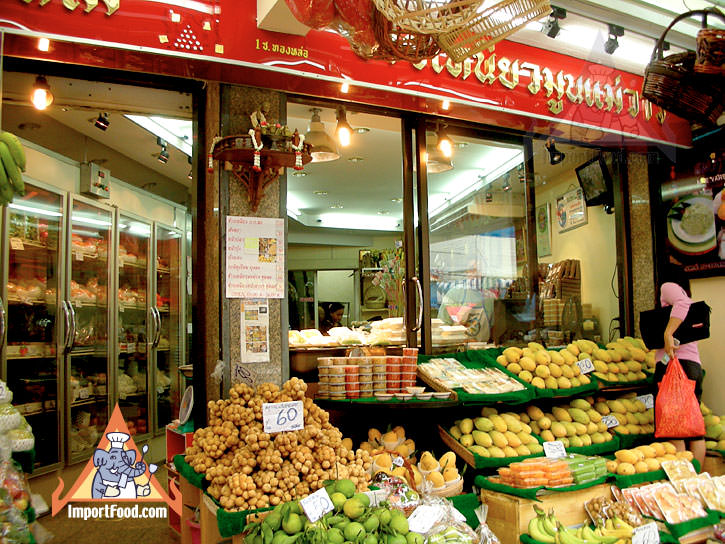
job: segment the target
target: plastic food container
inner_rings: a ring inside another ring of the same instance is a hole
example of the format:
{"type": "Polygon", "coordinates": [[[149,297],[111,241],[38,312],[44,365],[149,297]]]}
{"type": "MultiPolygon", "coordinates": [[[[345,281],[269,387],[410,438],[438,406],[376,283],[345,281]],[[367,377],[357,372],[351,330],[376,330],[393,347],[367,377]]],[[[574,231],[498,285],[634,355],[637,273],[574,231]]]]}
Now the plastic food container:
{"type": "Polygon", "coordinates": [[[360,398],[360,391],[361,390],[358,389],[354,390],[350,390],[346,391],[346,398],[351,399],[355,399],[360,398]]]}
{"type": "Polygon", "coordinates": [[[344,384],[345,382],[345,375],[343,374],[334,374],[336,375],[331,375],[327,376],[327,379],[328,383],[333,384],[344,384]]]}
{"type": "Polygon", "coordinates": [[[343,357],[333,357],[329,358],[334,366],[344,366],[349,364],[348,359],[349,358],[343,357]]]}
{"type": "Polygon", "coordinates": [[[392,399],[393,395],[392,393],[382,392],[375,392],[375,397],[379,400],[383,401],[390,400],[392,399]]]}
{"type": "Polygon", "coordinates": [[[419,393],[415,394],[415,398],[419,399],[420,400],[429,400],[433,397],[431,392],[426,392],[424,393],[419,393]]]}
{"type": "Polygon", "coordinates": [[[417,359],[418,352],[418,348],[403,348],[403,356],[406,357],[416,357],[417,359]]]}
{"type": "Polygon", "coordinates": [[[346,387],[344,383],[338,384],[333,383],[329,384],[329,391],[331,394],[334,393],[343,393],[343,395],[346,390],[346,387]]]}

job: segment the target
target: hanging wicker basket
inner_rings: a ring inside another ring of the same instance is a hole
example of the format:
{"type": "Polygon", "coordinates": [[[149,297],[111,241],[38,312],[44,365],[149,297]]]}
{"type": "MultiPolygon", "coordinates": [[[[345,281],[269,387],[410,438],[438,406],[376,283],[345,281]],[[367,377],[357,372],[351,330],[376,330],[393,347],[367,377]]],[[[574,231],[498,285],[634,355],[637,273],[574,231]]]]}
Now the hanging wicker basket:
{"type": "Polygon", "coordinates": [[[441,48],[453,62],[461,62],[467,58],[491,46],[522,28],[530,22],[541,18],[552,12],[549,0],[504,0],[479,13],[462,27],[441,33],[438,37],[438,41],[441,48]]]}
{"type": "Polygon", "coordinates": [[[376,37],[380,46],[379,57],[388,60],[402,60],[414,63],[435,56],[440,52],[440,48],[436,40],[435,35],[412,32],[398,27],[389,21],[380,11],[376,11],[374,18],[374,27],[376,37]]]}
{"type": "Polygon", "coordinates": [[[373,0],[379,11],[392,23],[401,29],[422,34],[438,34],[456,29],[466,25],[476,14],[483,0],[373,0]]]}
{"type": "Polygon", "coordinates": [[[716,16],[723,18],[719,13],[703,10],[695,10],[680,15],[674,19],[663,33],[654,48],[650,62],[646,68],[642,95],[651,102],[674,114],[691,121],[699,121],[714,124],[723,111],[723,81],[721,77],[700,73],[696,69],[697,56],[691,52],[674,54],[663,57],[663,46],[668,32],[678,22],[691,16],[703,16],[703,25],[706,25],[707,16],[716,16]]]}
{"type": "Polygon", "coordinates": [[[697,39],[697,59],[695,65],[695,71],[701,73],[714,75],[725,76],[725,30],[719,29],[702,29],[698,32],[697,39]]]}

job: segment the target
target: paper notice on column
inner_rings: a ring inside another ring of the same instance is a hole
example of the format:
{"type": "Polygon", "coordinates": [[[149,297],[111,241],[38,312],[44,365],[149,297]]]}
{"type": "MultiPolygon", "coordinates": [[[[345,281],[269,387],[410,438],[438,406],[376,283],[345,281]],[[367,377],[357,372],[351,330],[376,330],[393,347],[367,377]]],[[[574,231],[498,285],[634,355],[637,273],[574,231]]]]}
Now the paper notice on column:
{"type": "Polygon", "coordinates": [[[266,362],[270,361],[269,346],[269,307],[267,299],[243,299],[241,307],[241,359],[243,363],[266,362]]]}
{"type": "Polygon", "coordinates": [[[226,224],[226,298],[284,298],[285,289],[284,266],[284,219],[228,216],[226,224]]]}

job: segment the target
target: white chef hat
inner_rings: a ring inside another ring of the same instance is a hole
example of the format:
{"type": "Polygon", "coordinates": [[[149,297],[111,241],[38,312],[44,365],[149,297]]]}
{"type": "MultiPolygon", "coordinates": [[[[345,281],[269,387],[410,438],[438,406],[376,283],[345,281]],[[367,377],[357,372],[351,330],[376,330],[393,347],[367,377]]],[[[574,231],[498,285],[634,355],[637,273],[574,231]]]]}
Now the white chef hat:
{"type": "Polygon", "coordinates": [[[111,433],[107,433],[107,437],[111,444],[111,448],[118,448],[123,449],[124,444],[130,439],[130,435],[120,432],[113,432],[111,433]]]}

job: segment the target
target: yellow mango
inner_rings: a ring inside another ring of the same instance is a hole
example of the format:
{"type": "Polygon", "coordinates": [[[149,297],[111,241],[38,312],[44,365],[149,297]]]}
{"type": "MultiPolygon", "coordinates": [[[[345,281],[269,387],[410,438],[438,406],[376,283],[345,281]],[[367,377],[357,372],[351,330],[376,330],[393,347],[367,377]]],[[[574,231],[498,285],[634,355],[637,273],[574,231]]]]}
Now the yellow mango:
{"type": "Polygon", "coordinates": [[[539,365],[548,365],[551,361],[551,357],[548,352],[544,351],[537,351],[535,354],[535,359],[534,357],[535,362],[539,365]]]}
{"type": "MultiPolygon", "coordinates": [[[[560,376],[562,377],[557,378],[557,384],[560,390],[561,389],[568,389],[572,387],[572,383],[571,383],[570,379],[564,376],[560,376]]],[[[563,368],[567,368],[569,367],[565,367],[563,368]]]]}
{"type": "Polygon", "coordinates": [[[557,364],[552,361],[552,362],[548,367],[551,377],[556,378],[558,378],[562,376],[563,372],[562,373],[562,368],[557,364]]]}
{"type": "Polygon", "coordinates": [[[536,368],[536,364],[534,360],[529,357],[524,356],[520,359],[518,363],[522,369],[530,372],[534,372],[536,368]]]}
{"type": "Polygon", "coordinates": [[[567,346],[566,350],[570,353],[575,357],[579,357],[578,356],[581,350],[579,349],[578,345],[574,344],[575,343],[571,343],[567,346]]]}
{"type": "Polygon", "coordinates": [[[550,356],[551,360],[551,362],[556,364],[558,365],[562,365],[566,364],[566,362],[564,358],[560,352],[551,350],[553,351],[548,352],[550,356]]]}
{"type": "Polygon", "coordinates": [[[558,389],[558,383],[557,379],[551,376],[548,377],[544,379],[546,389],[558,389]]]}

